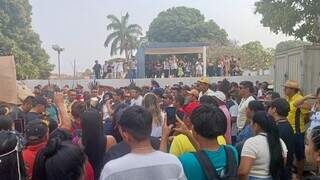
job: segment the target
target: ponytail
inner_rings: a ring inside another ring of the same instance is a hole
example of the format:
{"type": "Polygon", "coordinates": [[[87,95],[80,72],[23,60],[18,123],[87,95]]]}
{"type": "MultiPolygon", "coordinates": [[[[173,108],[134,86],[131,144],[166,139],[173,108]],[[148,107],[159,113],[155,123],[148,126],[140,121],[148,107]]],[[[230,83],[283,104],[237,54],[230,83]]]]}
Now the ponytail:
{"type": "Polygon", "coordinates": [[[284,168],[284,164],[283,151],[280,140],[279,132],[275,122],[273,118],[270,116],[264,111],[259,111],[254,114],[253,119],[253,123],[257,123],[264,132],[267,133],[267,140],[269,148],[270,154],[270,164],[269,166],[270,170],[270,174],[274,180],[280,179],[281,172],[282,172],[284,168]]]}

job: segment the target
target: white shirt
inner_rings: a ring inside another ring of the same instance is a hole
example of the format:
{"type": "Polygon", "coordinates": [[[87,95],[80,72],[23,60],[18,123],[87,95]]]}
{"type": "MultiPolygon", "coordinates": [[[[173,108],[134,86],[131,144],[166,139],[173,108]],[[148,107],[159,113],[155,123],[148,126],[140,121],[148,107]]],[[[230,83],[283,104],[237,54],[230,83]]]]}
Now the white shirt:
{"type": "Polygon", "coordinates": [[[103,67],[103,72],[107,72],[107,70],[108,64],[104,64],[103,67]]]}
{"type": "Polygon", "coordinates": [[[131,106],[135,105],[142,106],[143,97],[140,95],[139,96],[137,99],[132,99],[131,101],[131,105],[130,103],[131,106]]]}
{"type": "MultiPolygon", "coordinates": [[[[248,139],[244,144],[241,154],[241,157],[245,156],[246,157],[254,158],[255,159],[251,168],[249,175],[250,176],[262,178],[270,177],[270,167],[269,169],[270,163],[270,154],[269,147],[267,139],[267,137],[263,135],[258,135],[248,139]]],[[[287,153],[288,151],[286,146],[282,139],[280,139],[280,141],[283,153],[283,157],[285,158],[287,157],[287,153]]]]}
{"type": "Polygon", "coordinates": [[[199,101],[201,97],[205,95],[211,95],[215,92],[210,89],[209,89],[204,93],[201,91],[199,94],[199,101]]]}
{"type": "Polygon", "coordinates": [[[105,165],[101,173],[100,180],[161,180],[185,180],[186,178],[183,169],[182,165],[178,159],[173,155],[165,153],[158,151],[147,154],[138,154],[130,153],[124,156],[109,162],[105,165]]]}
{"type": "Polygon", "coordinates": [[[252,96],[251,96],[246,99],[243,98],[240,103],[239,105],[237,121],[237,126],[239,130],[242,130],[245,125],[247,119],[246,116],[246,109],[248,106],[248,105],[250,102],[255,100],[256,99],[252,96]]]}
{"type": "MultiPolygon", "coordinates": [[[[231,101],[235,104],[229,108],[229,112],[230,112],[232,118],[237,117],[238,115],[238,105],[236,101],[232,100],[231,101]]],[[[237,125],[236,123],[232,123],[232,128],[231,132],[232,136],[236,136],[238,131],[237,130],[237,125]]]]}

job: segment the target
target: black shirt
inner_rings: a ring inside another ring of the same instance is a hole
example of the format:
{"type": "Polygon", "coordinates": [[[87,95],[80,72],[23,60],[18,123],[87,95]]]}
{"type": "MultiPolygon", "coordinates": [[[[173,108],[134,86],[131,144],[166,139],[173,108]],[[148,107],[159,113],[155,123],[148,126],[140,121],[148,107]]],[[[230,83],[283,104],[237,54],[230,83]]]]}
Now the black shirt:
{"type": "Polygon", "coordinates": [[[94,71],[96,72],[100,72],[102,68],[100,64],[95,64],[93,68],[94,71]]]}
{"type": "Polygon", "coordinates": [[[293,162],[294,144],[294,132],[292,127],[287,120],[281,120],[277,122],[277,126],[279,130],[279,133],[280,137],[284,142],[285,143],[288,150],[287,155],[287,161],[286,165],[287,169],[290,169],[292,166],[293,162]]]}

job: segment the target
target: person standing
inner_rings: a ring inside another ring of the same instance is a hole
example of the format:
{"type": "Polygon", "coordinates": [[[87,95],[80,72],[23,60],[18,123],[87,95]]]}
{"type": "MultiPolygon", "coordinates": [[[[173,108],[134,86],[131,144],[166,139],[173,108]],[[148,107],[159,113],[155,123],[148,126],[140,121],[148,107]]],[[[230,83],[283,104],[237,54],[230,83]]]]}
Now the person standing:
{"type": "Polygon", "coordinates": [[[305,138],[305,120],[307,116],[308,112],[308,110],[301,106],[298,106],[298,102],[302,100],[303,96],[301,95],[299,85],[297,81],[292,80],[288,80],[283,86],[284,86],[284,91],[287,98],[287,100],[290,105],[290,111],[288,115],[288,119],[294,131],[294,138],[295,150],[294,154],[297,161],[297,165],[296,163],[298,174],[298,179],[302,179],[304,169],[305,155],[304,140],[305,142],[304,136],[305,138]]]}
{"type": "Polygon", "coordinates": [[[163,63],[164,71],[164,77],[167,78],[169,77],[170,65],[168,59],[166,59],[166,61],[165,59],[163,63]]]}
{"type": "Polygon", "coordinates": [[[129,179],[136,180],[163,179],[168,179],[185,180],[186,178],[181,164],[175,156],[169,154],[154,150],[150,141],[150,136],[152,128],[152,115],[145,107],[134,106],[124,110],[124,111],[118,123],[120,132],[124,142],[130,146],[131,151],[130,153],[119,158],[108,162],[104,167],[99,180],[111,180],[109,179],[125,180],[129,179]]]}
{"type": "Polygon", "coordinates": [[[95,62],[94,68],[93,66],[93,69],[95,76],[96,79],[101,79],[101,72],[102,68],[97,59],[95,62]]]}
{"type": "Polygon", "coordinates": [[[106,60],[105,63],[103,66],[103,74],[102,78],[105,79],[107,75],[108,71],[107,73],[108,69],[108,64],[106,60]]]}
{"type": "Polygon", "coordinates": [[[247,120],[246,115],[246,109],[248,108],[248,104],[256,99],[253,97],[254,89],[253,83],[249,81],[242,81],[239,86],[240,90],[239,94],[242,99],[239,105],[237,121],[237,127],[240,132],[244,127],[247,120]]]}
{"type": "Polygon", "coordinates": [[[199,80],[198,81],[198,87],[200,91],[199,96],[200,99],[203,95],[209,95],[215,93],[208,87],[210,87],[209,80],[207,77],[203,77],[199,80]]]}
{"type": "Polygon", "coordinates": [[[173,56],[171,63],[171,70],[173,77],[177,77],[177,71],[178,67],[177,60],[176,56],[173,56]]]}

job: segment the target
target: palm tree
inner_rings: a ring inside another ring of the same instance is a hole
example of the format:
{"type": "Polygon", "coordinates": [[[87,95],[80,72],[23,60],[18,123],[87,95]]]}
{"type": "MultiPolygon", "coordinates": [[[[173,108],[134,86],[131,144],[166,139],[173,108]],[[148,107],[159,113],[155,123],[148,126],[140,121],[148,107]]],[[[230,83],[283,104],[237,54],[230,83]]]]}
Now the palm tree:
{"type": "Polygon", "coordinates": [[[111,56],[115,55],[119,50],[122,55],[124,51],[125,52],[125,56],[128,61],[129,57],[129,53],[134,49],[138,49],[137,44],[139,44],[138,36],[142,36],[142,28],[137,24],[128,24],[129,15],[127,12],[126,15],[121,17],[121,20],[115,16],[113,15],[108,15],[107,18],[112,22],[107,26],[107,30],[111,30],[112,31],[108,36],[104,44],[105,47],[108,47],[110,43],[111,45],[111,50],[110,54],[111,56]]]}

